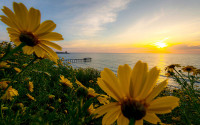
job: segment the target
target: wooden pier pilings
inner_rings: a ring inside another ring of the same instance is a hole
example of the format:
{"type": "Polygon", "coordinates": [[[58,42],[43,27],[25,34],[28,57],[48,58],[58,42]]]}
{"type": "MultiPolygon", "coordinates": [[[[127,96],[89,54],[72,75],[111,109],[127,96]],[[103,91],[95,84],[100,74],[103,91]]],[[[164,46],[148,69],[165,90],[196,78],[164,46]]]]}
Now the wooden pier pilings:
{"type": "Polygon", "coordinates": [[[65,61],[71,62],[71,63],[84,62],[91,62],[92,58],[85,58],[81,59],[66,59],[65,61]]]}

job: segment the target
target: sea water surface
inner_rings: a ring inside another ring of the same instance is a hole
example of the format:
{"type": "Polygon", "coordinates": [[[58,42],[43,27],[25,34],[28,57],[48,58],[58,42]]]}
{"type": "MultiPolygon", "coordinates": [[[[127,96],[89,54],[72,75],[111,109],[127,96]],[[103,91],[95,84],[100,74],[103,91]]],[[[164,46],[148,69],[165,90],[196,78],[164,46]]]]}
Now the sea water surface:
{"type": "MultiPolygon", "coordinates": [[[[154,67],[155,66],[156,66],[161,69],[161,74],[158,82],[159,82],[167,78],[165,75],[165,67],[171,64],[179,64],[182,66],[192,65],[193,66],[197,68],[200,68],[200,54],[150,54],[144,53],[146,54],[130,53],[72,53],[68,54],[59,54],[57,55],[61,58],[64,57],[64,59],[79,59],[88,58],[86,57],[92,58],[92,61],[90,62],[83,62],[71,63],[71,64],[74,68],[78,68],[80,67],[84,68],[91,67],[101,71],[106,67],[110,69],[116,74],[119,65],[128,64],[133,68],[136,63],[136,62],[140,60],[144,62],[148,63],[148,65],[149,69],[154,67]]],[[[167,84],[171,87],[178,87],[178,84],[171,79],[169,79],[169,84],[167,84]]]]}

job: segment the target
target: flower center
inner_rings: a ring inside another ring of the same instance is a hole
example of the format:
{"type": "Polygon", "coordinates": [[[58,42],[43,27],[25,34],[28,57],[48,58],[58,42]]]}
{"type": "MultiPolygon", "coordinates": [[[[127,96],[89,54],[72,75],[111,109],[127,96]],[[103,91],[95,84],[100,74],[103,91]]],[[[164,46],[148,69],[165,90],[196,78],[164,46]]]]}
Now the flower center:
{"type": "Polygon", "coordinates": [[[30,32],[22,32],[19,37],[20,41],[25,43],[29,46],[33,46],[32,47],[38,44],[39,42],[37,38],[30,32]]]}
{"type": "Polygon", "coordinates": [[[123,101],[121,105],[121,110],[124,116],[128,118],[130,120],[132,118],[136,119],[134,120],[139,120],[143,118],[146,114],[146,110],[145,105],[138,101],[136,101],[132,99],[127,99],[123,100],[123,101]]]}

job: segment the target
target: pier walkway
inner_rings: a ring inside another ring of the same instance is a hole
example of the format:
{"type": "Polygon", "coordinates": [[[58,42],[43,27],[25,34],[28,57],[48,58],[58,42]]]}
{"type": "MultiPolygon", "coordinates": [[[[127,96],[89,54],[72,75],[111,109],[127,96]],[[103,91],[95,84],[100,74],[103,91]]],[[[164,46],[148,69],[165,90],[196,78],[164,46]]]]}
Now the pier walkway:
{"type": "Polygon", "coordinates": [[[92,60],[92,58],[84,58],[82,59],[66,59],[65,61],[71,62],[71,63],[84,62],[91,62],[92,60]]]}

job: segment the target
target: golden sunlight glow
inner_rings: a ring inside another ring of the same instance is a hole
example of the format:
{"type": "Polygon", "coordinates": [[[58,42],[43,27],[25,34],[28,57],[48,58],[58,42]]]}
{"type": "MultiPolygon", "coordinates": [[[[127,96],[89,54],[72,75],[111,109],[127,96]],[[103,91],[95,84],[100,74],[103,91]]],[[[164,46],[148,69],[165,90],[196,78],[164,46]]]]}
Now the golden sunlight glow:
{"type": "Polygon", "coordinates": [[[157,48],[162,48],[167,47],[167,44],[163,42],[156,42],[155,45],[157,48]]]}

